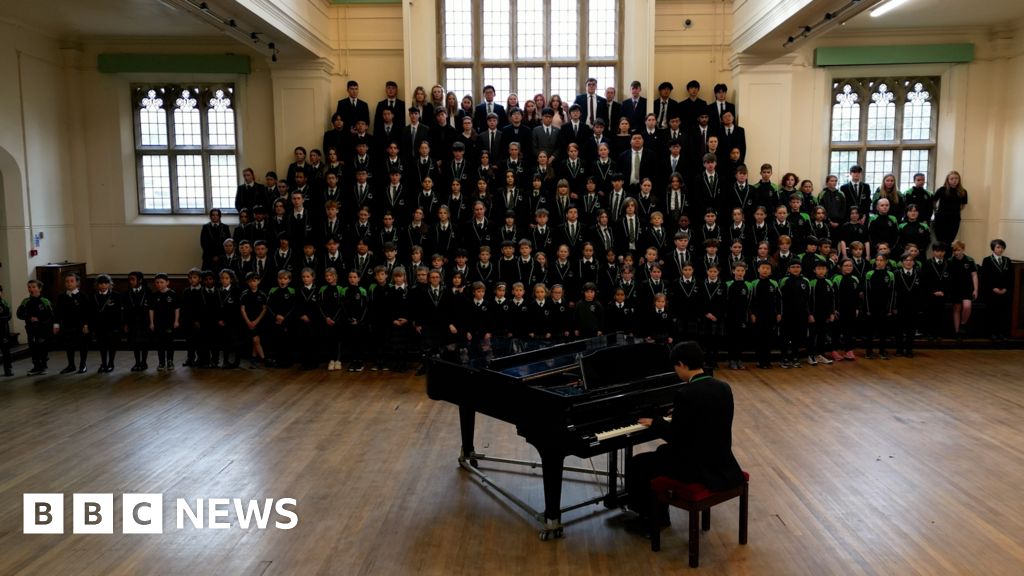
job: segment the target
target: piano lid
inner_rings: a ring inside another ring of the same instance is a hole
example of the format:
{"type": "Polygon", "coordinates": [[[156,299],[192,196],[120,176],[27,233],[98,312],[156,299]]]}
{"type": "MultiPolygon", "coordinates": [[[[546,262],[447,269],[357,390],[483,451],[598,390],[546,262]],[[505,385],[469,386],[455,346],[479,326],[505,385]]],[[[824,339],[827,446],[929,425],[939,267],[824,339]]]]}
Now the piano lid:
{"type": "Polygon", "coordinates": [[[472,369],[496,372],[513,379],[522,381],[531,380],[552,373],[576,368],[581,357],[608,348],[620,347],[635,341],[620,333],[556,344],[549,341],[517,338],[496,340],[490,348],[478,351],[467,357],[465,350],[458,362],[472,369]]]}
{"type": "Polygon", "coordinates": [[[662,344],[641,342],[622,346],[607,347],[593,350],[579,357],[579,367],[583,382],[587,390],[594,390],[626,382],[637,381],[673,372],[669,348],[662,344]]]}

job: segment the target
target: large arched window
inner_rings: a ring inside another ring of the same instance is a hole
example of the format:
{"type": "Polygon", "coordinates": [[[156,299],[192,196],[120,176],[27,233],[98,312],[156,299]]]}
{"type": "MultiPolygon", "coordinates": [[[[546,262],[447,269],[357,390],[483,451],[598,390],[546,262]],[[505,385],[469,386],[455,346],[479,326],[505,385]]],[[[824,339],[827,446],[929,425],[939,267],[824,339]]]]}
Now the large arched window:
{"type": "Polygon", "coordinates": [[[204,213],[213,208],[233,210],[234,191],[238,181],[236,147],[236,121],[232,100],[234,89],[233,85],[195,86],[146,85],[133,87],[137,169],[139,192],[139,212],[145,214],[175,214],[204,213]]]}
{"type": "Polygon", "coordinates": [[[894,172],[902,189],[911,186],[914,174],[923,173],[929,183],[934,181],[934,160],[936,144],[938,78],[855,78],[835,80],[831,94],[832,110],[829,173],[838,175],[842,182],[852,164],[860,164],[864,167],[865,181],[874,189],[886,174],[894,172]]]}
{"type": "Polygon", "coordinates": [[[440,7],[440,52],[444,87],[461,97],[469,93],[479,102],[482,86],[489,84],[495,87],[497,101],[504,102],[510,92],[518,93],[521,102],[537,93],[557,94],[570,102],[576,94],[582,92],[587,77],[597,78],[599,90],[620,84],[622,34],[621,29],[622,0],[441,0],[440,7]]]}

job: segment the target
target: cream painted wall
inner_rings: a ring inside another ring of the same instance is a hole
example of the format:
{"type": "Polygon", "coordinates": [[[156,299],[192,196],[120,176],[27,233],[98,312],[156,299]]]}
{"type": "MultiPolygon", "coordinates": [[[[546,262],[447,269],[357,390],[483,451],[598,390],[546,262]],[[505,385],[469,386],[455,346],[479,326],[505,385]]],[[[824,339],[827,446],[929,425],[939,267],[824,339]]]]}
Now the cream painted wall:
{"type": "MultiPolygon", "coordinates": [[[[686,98],[686,84],[691,80],[697,80],[702,86],[700,97],[709,102],[714,98],[713,88],[716,83],[725,83],[730,86],[729,100],[734,101],[738,96],[730,66],[732,17],[729,4],[721,1],[659,0],[656,5],[654,24],[654,59],[653,78],[646,84],[645,93],[649,98],[657,97],[657,84],[668,80],[674,87],[673,97],[678,100],[686,98]],[[686,29],[684,22],[691,19],[692,26],[686,29]]],[[[743,112],[738,109],[737,114],[742,116],[743,112]]]]}
{"type": "Polygon", "coordinates": [[[0,171],[3,179],[2,217],[0,225],[7,254],[0,254],[0,278],[5,286],[7,299],[15,305],[26,295],[25,281],[33,276],[35,266],[81,257],[74,238],[76,219],[69,200],[73,177],[69,170],[61,169],[69,155],[67,135],[66,100],[62,56],[56,41],[35,31],[0,22],[0,77],[5,78],[0,84],[0,171]],[[29,256],[34,232],[43,234],[36,256],[29,256]]]}

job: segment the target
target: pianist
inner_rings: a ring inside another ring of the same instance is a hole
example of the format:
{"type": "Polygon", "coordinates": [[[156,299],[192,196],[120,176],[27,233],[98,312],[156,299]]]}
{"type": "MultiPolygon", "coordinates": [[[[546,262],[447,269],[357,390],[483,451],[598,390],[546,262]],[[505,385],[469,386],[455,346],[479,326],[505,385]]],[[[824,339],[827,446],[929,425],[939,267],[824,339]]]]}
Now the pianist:
{"type": "Polygon", "coordinates": [[[696,342],[681,342],[672,349],[670,357],[677,376],[687,383],[675,392],[671,421],[666,420],[663,415],[653,418],[639,418],[639,424],[654,427],[660,437],[667,442],[654,451],[638,454],[628,463],[626,480],[630,508],[642,517],[633,527],[643,528],[647,518],[652,512],[662,518],[662,525],[668,525],[668,509],[651,510],[650,480],[659,476],[668,476],[684,482],[702,483],[713,491],[733,488],[743,482],[742,471],[731,451],[731,431],[734,409],[732,391],[728,384],[704,373],[704,354],[696,342]]]}

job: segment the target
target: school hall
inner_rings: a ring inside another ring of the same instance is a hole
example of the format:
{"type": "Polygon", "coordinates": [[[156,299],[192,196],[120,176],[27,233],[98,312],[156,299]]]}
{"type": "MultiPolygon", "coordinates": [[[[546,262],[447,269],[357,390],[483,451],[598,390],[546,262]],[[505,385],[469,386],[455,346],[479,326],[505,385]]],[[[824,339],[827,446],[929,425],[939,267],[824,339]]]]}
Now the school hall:
{"type": "Polygon", "coordinates": [[[114,0],[36,2],[9,0],[0,14],[0,338],[0,572],[7,574],[599,574],[704,572],[732,574],[1018,574],[1024,566],[1024,502],[1013,482],[1024,474],[1020,372],[1024,365],[1024,203],[1014,191],[1024,146],[1024,6],[1010,0],[971,3],[958,0],[114,0]]]}

